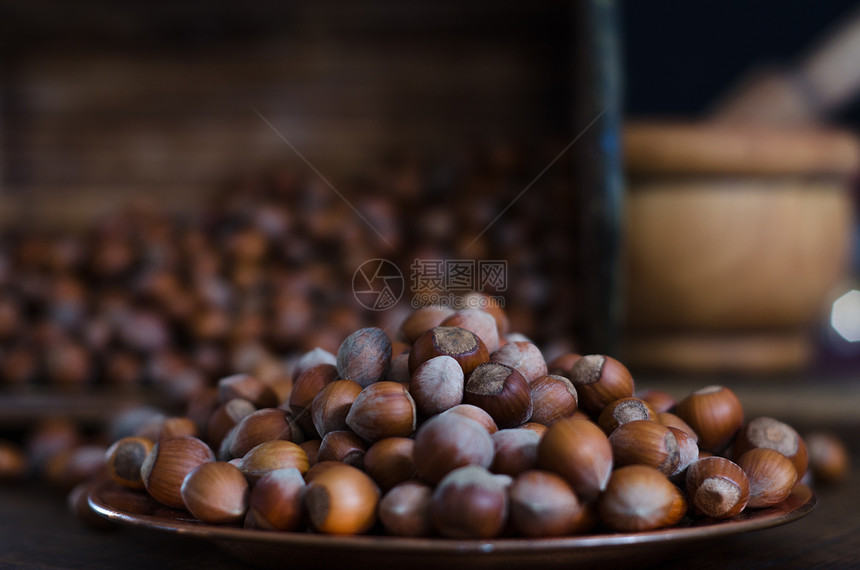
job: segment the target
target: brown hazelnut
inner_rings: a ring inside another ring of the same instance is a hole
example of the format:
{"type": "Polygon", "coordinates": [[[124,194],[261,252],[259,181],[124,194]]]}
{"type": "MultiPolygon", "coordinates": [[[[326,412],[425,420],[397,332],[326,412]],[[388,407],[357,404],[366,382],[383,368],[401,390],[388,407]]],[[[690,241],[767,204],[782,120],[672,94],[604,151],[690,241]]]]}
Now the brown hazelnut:
{"type": "Polygon", "coordinates": [[[26,457],[22,450],[12,443],[4,441],[0,441],[0,482],[18,481],[24,478],[28,471],[28,465],[26,457]]]}
{"type": "Polygon", "coordinates": [[[662,390],[650,388],[635,391],[634,396],[648,403],[654,411],[658,414],[671,411],[675,407],[676,403],[675,399],[668,393],[662,390]]]}
{"type": "Polygon", "coordinates": [[[553,375],[558,375],[567,378],[574,363],[582,357],[579,353],[567,352],[561,354],[550,360],[547,364],[548,374],[553,375]]]}
{"type": "Polygon", "coordinates": [[[439,415],[461,415],[477,422],[484,427],[489,434],[495,433],[499,429],[492,417],[484,410],[476,406],[469,404],[460,404],[447,410],[439,415]]]}
{"type": "Polygon", "coordinates": [[[303,519],[303,502],[306,485],[305,481],[298,469],[294,468],[272,470],[259,479],[250,492],[248,512],[245,519],[244,526],[248,528],[283,531],[293,531],[299,527],[303,519]]]}
{"type": "Polygon", "coordinates": [[[386,492],[380,501],[378,507],[378,513],[379,519],[387,533],[395,536],[422,537],[431,535],[433,529],[430,514],[431,499],[433,490],[428,485],[415,481],[403,481],[386,492]]]}
{"type": "Polygon", "coordinates": [[[503,475],[494,475],[481,466],[469,465],[454,470],[445,475],[433,491],[430,509],[431,519],[435,528],[441,535],[452,538],[473,539],[485,539],[497,536],[504,529],[508,516],[508,501],[507,488],[510,483],[510,478],[503,475]]]}
{"type": "Polygon", "coordinates": [[[316,431],[321,437],[332,431],[347,429],[346,418],[350,408],[362,389],[359,384],[351,380],[336,380],[324,386],[313,400],[311,406],[311,415],[316,431]]]}
{"type": "Polygon", "coordinates": [[[684,431],[671,426],[667,428],[674,434],[679,450],[679,461],[677,467],[669,475],[670,481],[682,487],[685,480],[686,472],[687,468],[693,463],[699,459],[699,450],[694,438],[684,431]]]}
{"type": "Polygon", "coordinates": [[[809,466],[816,483],[829,484],[839,483],[845,479],[850,467],[850,455],[844,444],[839,438],[832,434],[821,432],[814,432],[803,437],[808,448],[809,466]]]}
{"type": "Polygon", "coordinates": [[[298,424],[302,429],[306,437],[313,438],[319,436],[313,423],[312,414],[312,405],[313,401],[326,385],[333,382],[339,378],[337,368],[330,364],[319,364],[307,369],[296,378],[288,402],[288,406],[298,424]]]}
{"type": "Polygon", "coordinates": [[[322,348],[315,348],[301,355],[296,363],[293,372],[293,382],[303,373],[310,368],[322,364],[329,364],[335,367],[337,362],[335,355],[328,351],[322,348]]]}
{"type": "Polygon", "coordinates": [[[345,430],[335,430],[327,433],[321,441],[317,457],[317,461],[336,461],[345,463],[356,467],[362,469],[364,468],[364,458],[367,448],[366,444],[358,435],[351,431],[345,430]]]}
{"type": "Polygon", "coordinates": [[[785,500],[791,492],[797,480],[797,471],[789,459],[777,451],[769,448],[755,448],[746,452],[738,458],[736,463],[744,472],[749,480],[749,498],[747,508],[760,508],[772,506],[785,500]]]}
{"type": "Polygon", "coordinates": [[[416,339],[429,330],[441,325],[442,321],[454,313],[454,310],[448,307],[438,306],[422,307],[412,312],[403,322],[400,328],[400,332],[407,342],[414,343],[416,339]]]}
{"type": "Polygon", "coordinates": [[[499,428],[506,428],[515,427],[527,421],[532,413],[532,403],[528,383],[521,373],[506,365],[491,362],[482,364],[476,367],[469,376],[464,387],[464,403],[475,405],[487,411],[499,428]]]}
{"type": "Polygon", "coordinates": [[[375,441],[389,437],[407,437],[413,434],[417,425],[417,412],[415,403],[404,384],[386,381],[380,381],[365,387],[352,404],[346,418],[346,425],[364,439],[370,441],[375,441]]]}
{"type": "Polygon", "coordinates": [[[688,467],[686,478],[686,488],[691,506],[697,514],[717,519],[731,518],[738,515],[746,506],[749,498],[750,490],[749,480],[744,472],[738,465],[727,459],[720,457],[714,456],[700,459],[688,467]]]}
{"type": "Polygon", "coordinates": [[[563,418],[571,416],[576,413],[578,405],[578,398],[576,390],[566,377],[558,375],[546,375],[535,379],[529,386],[533,409],[530,421],[548,426],[563,418]]]}
{"type": "Polygon", "coordinates": [[[238,463],[239,469],[244,473],[250,484],[254,484],[264,475],[272,470],[294,467],[302,473],[308,471],[309,465],[307,456],[303,449],[297,444],[283,440],[276,440],[257,445],[246,453],[238,463]]]}
{"type": "Polygon", "coordinates": [[[695,391],[679,402],[675,409],[675,413],[695,431],[699,438],[697,443],[701,449],[715,453],[719,453],[729,445],[743,424],[744,419],[742,406],[736,395],[730,390],[722,386],[709,386],[695,391]]]}
{"type": "Polygon", "coordinates": [[[610,478],[605,492],[599,500],[598,509],[601,520],[613,530],[620,532],[635,532],[673,526],[681,520],[687,511],[687,503],[682,492],[660,472],[651,467],[643,465],[630,465],[616,469],[610,478]]]}
{"type": "Polygon", "coordinates": [[[673,473],[677,467],[680,460],[679,450],[676,438],[670,429],[657,422],[646,420],[635,420],[621,425],[608,436],[612,447],[614,463],[617,467],[634,464],[648,465],[655,468],[667,476],[673,473]]]}
{"type": "Polygon", "coordinates": [[[693,428],[678,416],[672,413],[667,412],[657,413],[657,421],[668,427],[673,427],[685,432],[696,442],[698,442],[698,436],[693,428]]]}
{"type": "Polygon", "coordinates": [[[409,392],[413,397],[419,414],[424,417],[429,417],[435,415],[462,403],[463,398],[464,380],[463,370],[455,359],[446,355],[442,355],[430,359],[420,364],[413,373],[409,382],[409,392]]]}
{"type": "Polygon", "coordinates": [[[265,408],[256,411],[243,418],[235,427],[225,441],[230,441],[228,459],[243,456],[252,448],[262,443],[275,440],[285,440],[299,443],[302,439],[301,430],[292,420],[287,411],[277,408],[265,408]]]}
{"type": "MultiPolygon", "coordinates": [[[[379,489],[370,477],[355,467],[340,463],[333,463],[318,472],[308,481],[304,497],[304,502],[310,524],[313,529],[320,533],[344,535],[364,533],[372,527],[376,519],[376,511],[380,496],[379,489]]],[[[317,467],[324,465],[320,462],[317,467]]]]}
{"type": "Polygon", "coordinates": [[[108,449],[106,453],[106,458],[108,473],[115,482],[127,488],[138,490],[144,490],[145,486],[141,476],[141,468],[145,459],[155,445],[153,441],[147,438],[130,436],[114,442],[108,449]]]}
{"type": "Polygon", "coordinates": [[[318,462],[318,456],[322,441],[321,439],[313,439],[307,440],[299,444],[302,449],[304,450],[307,455],[309,463],[311,467],[318,462]]]}
{"type": "Polygon", "coordinates": [[[593,422],[575,417],[561,420],[550,426],[538,444],[538,467],[560,474],[573,488],[579,496],[587,501],[593,501],[605,489],[613,467],[613,458],[612,447],[605,433],[593,422]]]}
{"type": "Polygon", "coordinates": [[[276,395],[272,388],[257,378],[247,374],[236,374],[227,377],[221,378],[218,382],[219,401],[223,404],[237,398],[248,400],[257,408],[265,408],[276,407],[279,403],[276,395]]]}
{"type": "Polygon", "coordinates": [[[208,462],[215,461],[215,456],[211,449],[202,441],[192,436],[177,436],[158,441],[146,457],[141,467],[141,476],[147,491],[154,499],[168,506],[181,509],[186,507],[181,495],[181,485],[187,475],[201,464],[208,462]]]}
{"type": "Polygon", "coordinates": [[[494,456],[490,469],[493,473],[504,474],[514,477],[523,472],[535,468],[537,461],[537,448],[541,437],[537,432],[527,429],[502,429],[491,435],[494,446],[494,456]]]}
{"type": "Polygon", "coordinates": [[[250,401],[242,399],[233,399],[219,406],[212,414],[208,422],[206,430],[208,441],[214,448],[219,448],[223,440],[232,429],[245,417],[256,411],[255,407],[250,401]]]}
{"type": "Polygon", "coordinates": [[[390,437],[378,441],[369,447],[364,456],[364,469],[374,480],[384,493],[396,485],[404,481],[417,478],[419,476],[413,455],[415,443],[413,439],[401,437],[390,437]]]}
{"type": "Polygon", "coordinates": [[[513,526],[519,533],[529,537],[549,537],[569,535],[585,530],[583,523],[585,509],[574,491],[566,481],[555,473],[538,470],[530,470],[519,474],[514,479],[509,489],[510,509],[510,518],[513,526]]]}
{"type": "Polygon", "coordinates": [[[579,397],[579,404],[582,409],[593,417],[599,416],[605,406],[615,400],[632,396],[634,389],[633,379],[626,367],[618,361],[611,357],[603,355],[586,355],[577,360],[570,369],[569,378],[576,389],[579,397]]]}
{"type": "Polygon", "coordinates": [[[478,365],[489,361],[489,353],[483,342],[473,332],[457,327],[444,327],[440,326],[427,331],[414,342],[409,359],[409,367],[411,374],[424,362],[435,357],[445,355],[452,357],[459,363],[465,375],[469,375],[478,365]]]}
{"type": "Polygon", "coordinates": [[[805,442],[795,429],[785,423],[770,417],[759,417],[749,422],[741,428],[734,443],[733,450],[734,457],[739,457],[750,449],[759,448],[767,448],[776,450],[791,460],[797,472],[798,478],[802,478],[808,468],[808,453],[805,442]]]}
{"type": "Polygon", "coordinates": [[[603,429],[605,433],[610,434],[618,427],[623,424],[638,420],[656,420],[656,416],[648,404],[642,400],[632,397],[615,400],[606,405],[598,418],[598,425],[603,429]]]}
{"type": "Polygon", "coordinates": [[[448,472],[466,465],[479,465],[485,468],[489,467],[492,462],[494,451],[493,442],[486,428],[477,422],[459,414],[447,412],[427,420],[416,432],[413,455],[416,466],[423,477],[432,484],[438,483],[448,472]]]}
{"type": "Polygon", "coordinates": [[[198,466],[185,477],[180,489],[181,495],[186,508],[194,517],[203,522],[215,524],[235,523],[243,520],[248,509],[249,487],[246,478],[236,466],[225,462],[207,462],[198,466]]]}
{"type": "Polygon", "coordinates": [[[106,471],[106,447],[95,444],[87,444],[75,448],[64,450],[51,457],[46,466],[44,475],[47,482],[51,485],[65,491],[69,491],[80,482],[94,477],[106,471]]]}
{"type": "Polygon", "coordinates": [[[548,375],[548,370],[546,362],[540,350],[537,346],[530,342],[509,342],[490,354],[490,361],[506,365],[519,371],[530,385],[535,379],[548,375]]]}
{"type": "Polygon", "coordinates": [[[492,315],[486,312],[476,309],[464,309],[456,312],[443,320],[439,326],[448,327],[459,327],[473,332],[484,344],[490,354],[499,348],[500,341],[499,334],[496,322],[492,315]]]}
{"type": "Polygon", "coordinates": [[[348,336],[341,345],[337,354],[337,368],[340,378],[353,380],[363,387],[382,380],[386,377],[391,363],[392,351],[391,341],[381,328],[369,327],[357,331],[348,336]]]}

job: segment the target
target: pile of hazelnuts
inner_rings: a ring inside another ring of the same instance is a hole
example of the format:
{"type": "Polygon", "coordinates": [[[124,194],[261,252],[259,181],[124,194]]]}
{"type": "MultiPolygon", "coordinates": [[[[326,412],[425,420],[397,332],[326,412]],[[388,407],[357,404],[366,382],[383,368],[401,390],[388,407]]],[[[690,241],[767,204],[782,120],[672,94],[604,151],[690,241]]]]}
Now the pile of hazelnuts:
{"type": "Polygon", "coordinates": [[[696,518],[731,519],[745,510],[767,508],[785,500],[808,468],[807,447],[793,427],[766,416],[745,422],[741,402],[726,386],[708,386],[676,402],[665,391],[635,391],[633,377],[622,363],[609,356],[566,353],[547,363],[537,345],[509,330],[504,312],[496,306],[455,311],[436,306],[417,309],[404,320],[394,341],[381,328],[363,328],[348,335],[335,354],[317,348],[299,359],[287,397],[280,400],[270,386],[254,376],[239,374],[221,379],[216,392],[205,401],[192,402],[188,417],[165,419],[159,430],[117,440],[107,452],[108,472],[119,485],[144,491],[161,504],[184,510],[203,523],[241,525],[247,528],[337,534],[381,533],[398,536],[433,536],[468,539],[516,536],[545,537],[609,531],[631,532],[668,527],[696,518]]]}

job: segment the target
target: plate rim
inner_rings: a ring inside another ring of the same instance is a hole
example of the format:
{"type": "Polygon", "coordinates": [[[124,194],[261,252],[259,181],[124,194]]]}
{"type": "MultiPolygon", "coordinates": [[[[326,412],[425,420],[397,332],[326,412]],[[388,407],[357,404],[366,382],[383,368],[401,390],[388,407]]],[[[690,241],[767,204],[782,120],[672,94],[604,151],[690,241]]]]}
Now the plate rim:
{"type": "Polygon", "coordinates": [[[87,503],[94,512],[104,518],[120,524],[169,532],[217,541],[272,543],[285,546],[324,547],[328,549],[364,551],[423,552],[454,554],[506,554],[582,550],[670,542],[686,542],[754,531],[784,525],[804,517],[814,509],[818,502],[816,493],[806,485],[798,484],[787,500],[799,503],[790,509],[777,510],[773,507],[752,512],[752,517],[710,523],[630,533],[606,533],[544,538],[510,537],[489,539],[452,539],[436,537],[417,538],[375,535],[329,535],[307,532],[268,531],[202,523],[192,520],[184,521],[126,511],[113,506],[101,495],[111,489],[144,494],[122,488],[108,478],[100,478],[92,482],[87,492],[87,503]]]}

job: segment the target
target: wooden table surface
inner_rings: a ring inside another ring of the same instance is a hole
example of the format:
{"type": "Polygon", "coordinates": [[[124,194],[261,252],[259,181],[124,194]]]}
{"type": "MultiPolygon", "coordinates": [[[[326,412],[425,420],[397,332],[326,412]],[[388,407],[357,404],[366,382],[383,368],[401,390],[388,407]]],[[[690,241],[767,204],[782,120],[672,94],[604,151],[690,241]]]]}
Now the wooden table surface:
{"type": "MultiPolygon", "coordinates": [[[[33,483],[0,486],[0,569],[65,568],[99,569],[206,568],[225,570],[248,568],[245,564],[235,561],[208,542],[191,537],[126,527],[100,531],[89,529],[67,510],[64,495],[33,483]]],[[[860,484],[860,439],[855,435],[860,421],[855,417],[834,414],[825,422],[818,407],[838,399],[847,401],[857,411],[856,389],[839,385],[819,388],[824,404],[797,386],[783,390],[770,386],[775,398],[806,399],[800,410],[805,414],[807,409],[815,419],[805,427],[823,427],[840,432],[849,444],[854,455],[854,465],[848,481],[834,487],[816,487],[820,504],[805,518],[783,526],[696,544],[682,551],[669,553],[669,560],[659,564],[660,568],[688,570],[692,568],[860,568],[860,494],[856,490],[860,484]],[[833,390],[842,394],[841,398],[830,394],[833,390]]],[[[759,406],[770,406],[765,399],[747,408],[758,414],[759,406]]],[[[786,421],[804,422],[792,412],[783,416],[786,421]]],[[[638,560],[630,560],[630,567],[649,567],[638,560]]]]}

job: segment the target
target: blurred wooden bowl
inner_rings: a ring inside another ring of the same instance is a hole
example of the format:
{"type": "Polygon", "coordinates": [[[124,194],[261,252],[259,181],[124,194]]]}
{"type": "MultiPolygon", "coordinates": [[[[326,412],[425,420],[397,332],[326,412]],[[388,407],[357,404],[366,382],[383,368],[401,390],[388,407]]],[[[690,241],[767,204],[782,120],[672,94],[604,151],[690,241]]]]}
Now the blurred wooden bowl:
{"type": "Polygon", "coordinates": [[[835,286],[845,277],[850,253],[853,213],[849,181],[860,165],[860,148],[856,139],[845,132],[821,129],[784,130],[771,127],[710,124],[634,123],[626,126],[624,134],[625,165],[628,182],[626,236],[628,341],[625,354],[632,365],[695,371],[712,370],[765,371],[798,368],[807,362],[811,353],[810,327],[823,315],[835,286]]]}

